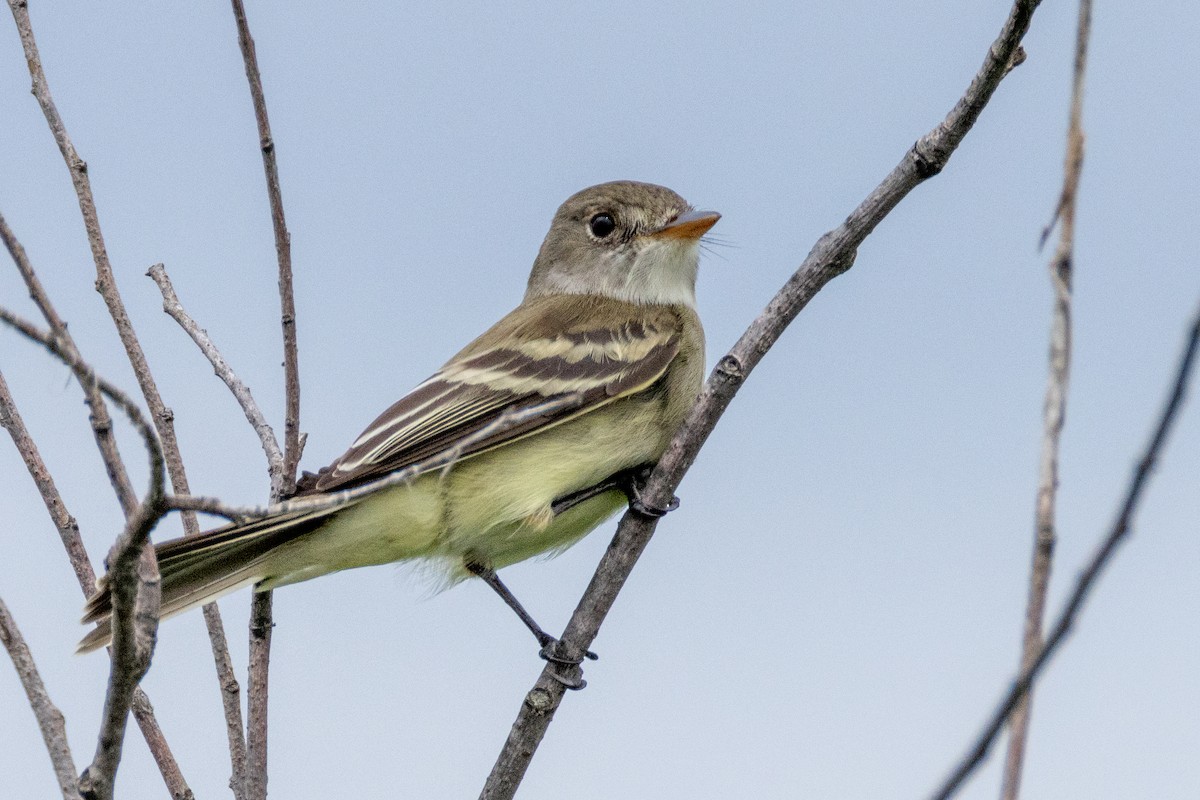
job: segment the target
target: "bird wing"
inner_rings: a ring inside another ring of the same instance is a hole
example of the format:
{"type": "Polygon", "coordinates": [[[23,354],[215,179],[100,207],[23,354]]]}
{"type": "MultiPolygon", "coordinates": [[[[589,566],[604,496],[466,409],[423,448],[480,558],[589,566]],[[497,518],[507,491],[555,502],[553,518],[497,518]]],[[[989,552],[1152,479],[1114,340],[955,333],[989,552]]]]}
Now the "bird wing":
{"type": "Polygon", "coordinates": [[[379,416],[341,457],[315,475],[306,474],[299,485],[300,494],[325,492],[363,484],[461,447],[455,458],[467,457],[552,427],[650,387],[664,375],[680,348],[679,318],[664,307],[638,306],[604,298],[556,296],[533,301],[513,311],[429,378],[379,416]],[[496,424],[506,412],[515,424],[496,424]]]}

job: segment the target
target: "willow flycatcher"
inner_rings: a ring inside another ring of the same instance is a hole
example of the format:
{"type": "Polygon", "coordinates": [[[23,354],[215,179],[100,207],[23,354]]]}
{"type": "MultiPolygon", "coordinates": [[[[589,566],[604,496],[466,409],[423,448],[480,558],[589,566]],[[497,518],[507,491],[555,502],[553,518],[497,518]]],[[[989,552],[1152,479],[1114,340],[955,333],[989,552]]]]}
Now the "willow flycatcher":
{"type": "MultiPolygon", "coordinates": [[[[657,185],[624,181],[597,185],[571,196],[558,210],[535,261],[523,302],[373,422],[342,456],[316,474],[306,473],[298,484],[297,497],[337,493],[457,450],[451,463],[334,508],[278,514],[159,544],[155,548],[161,575],[161,616],[175,615],[249,584],[260,592],[344,569],[416,559],[434,559],[446,564],[451,581],[480,575],[519,613],[544,647],[555,640],[535,625],[495,575],[495,570],[539,554],[566,549],[631,500],[642,513],[661,513],[638,503],[637,474],[659,459],[700,389],[704,364],[703,331],[694,305],[700,240],[721,215],[692,209],[677,193],[657,185]],[[519,425],[495,425],[508,418],[524,419],[519,425]]],[[[81,652],[103,647],[110,639],[111,596],[103,580],[86,607],[85,622],[101,622],[80,644],[81,652]]]]}

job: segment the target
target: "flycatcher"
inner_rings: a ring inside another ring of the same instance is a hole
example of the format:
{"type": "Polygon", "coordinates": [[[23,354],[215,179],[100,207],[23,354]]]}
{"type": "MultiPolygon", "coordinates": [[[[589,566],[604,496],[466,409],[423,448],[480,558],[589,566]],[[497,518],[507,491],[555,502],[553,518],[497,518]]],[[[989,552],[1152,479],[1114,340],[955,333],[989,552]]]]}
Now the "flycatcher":
{"type": "MultiPolygon", "coordinates": [[[[161,615],[166,618],[250,584],[260,592],[345,569],[417,559],[442,561],[452,581],[480,575],[504,597],[545,646],[555,641],[532,621],[495,575],[495,570],[543,553],[565,550],[630,501],[644,513],[665,513],[639,505],[637,477],[659,459],[700,389],[704,365],[704,337],[694,303],[700,240],[721,215],[692,209],[676,192],[656,185],[623,181],[597,185],[573,195],[558,209],[535,261],[522,303],[381,415],[331,465],[299,480],[297,497],[339,492],[453,452],[453,462],[332,509],[284,513],[162,543],[155,547],[161,576],[161,615]],[[496,426],[497,420],[522,418],[519,425],[496,426]]],[[[81,652],[100,648],[110,641],[111,595],[103,580],[86,607],[84,621],[101,623],[80,644],[81,652]]]]}

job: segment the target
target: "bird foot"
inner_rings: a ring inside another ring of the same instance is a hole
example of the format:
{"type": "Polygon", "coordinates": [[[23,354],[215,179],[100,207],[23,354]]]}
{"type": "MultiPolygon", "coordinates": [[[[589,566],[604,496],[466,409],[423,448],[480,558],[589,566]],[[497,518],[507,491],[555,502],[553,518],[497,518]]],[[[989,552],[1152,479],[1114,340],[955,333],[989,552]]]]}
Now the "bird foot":
{"type": "Polygon", "coordinates": [[[630,510],[640,516],[651,519],[658,519],[679,508],[681,499],[674,495],[665,507],[649,504],[643,501],[642,496],[645,486],[653,469],[651,465],[630,473],[620,486],[626,495],[630,510]]]}
{"type": "Polygon", "coordinates": [[[560,640],[547,636],[539,652],[539,657],[557,667],[565,667],[567,674],[557,670],[550,670],[549,675],[569,690],[580,690],[586,687],[587,683],[582,677],[580,666],[585,658],[591,660],[597,660],[598,656],[590,650],[584,651],[583,656],[575,656],[567,655],[563,652],[564,648],[560,640]]]}

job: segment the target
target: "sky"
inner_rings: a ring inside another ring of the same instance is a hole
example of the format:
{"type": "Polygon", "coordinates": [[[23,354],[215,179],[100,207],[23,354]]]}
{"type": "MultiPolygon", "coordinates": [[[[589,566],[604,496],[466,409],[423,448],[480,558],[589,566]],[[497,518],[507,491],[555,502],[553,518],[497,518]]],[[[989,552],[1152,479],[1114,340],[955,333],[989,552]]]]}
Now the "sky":
{"type": "MultiPolygon", "coordinates": [[[[1028,60],[1008,77],[944,172],[915,190],[861,247],[854,268],[818,294],[745,384],[680,488],[681,508],[664,520],[599,635],[585,691],[567,695],[521,787],[519,798],[922,798],[943,778],[1007,686],[1017,665],[1031,543],[1052,293],[1038,239],[1060,191],[1076,5],[1046,0],[1025,42],[1028,60]]],[[[376,415],[517,303],[554,208],[578,188],[625,177],[662,184],[723,215],[697,287],[711,365],[736,339],[825,231],[837,225],[961,95],[1006,16],[1004,1],[907,3],[369,4],[249,3],[273,129],[295,265],[306,469],[328,464],[376,415]]],[[[282,431],[283,397],[275,256],[254,121],[230,8],[222,4],[90,3],[32,3],[33,20],[54,97],[89,171],[117,280],[176,424],[193,491],[240,505],[264,502],[269,488],[260,446],[228,392],[162,307],[146,268],[163,261],[182,299],[282,431]]],[[[1055,610],[1110,522],[1163,398],[1200,292],[1198,22],[1191,2],[1097,5],[1085,104],[1087,149],[1077,222],[1074,362],[1063,451],[1051,608],[1055,610]]],[[[276,592],[271,681],[270,794],[277,797],[476,797],[541,664],[530,636],[486,587],[472,582],[439,594],[418,567],[380,567],[334,575],[276,592]]],[[[1200,536],[1200,410],[1192,399],[1156,472],[1133,531],[1037,692],[1025,779],[1026,798],[1195,798],[1200,791],[1200,536]]],[[[131,393],[137,389],[101,300],[70,180],[33,98],[15,27],[0,20],[0,210],[20,238],[88,360],[131,393]]],[[[82,768],[93,752],[108,666],[104,655],[73,656],[82,600],[56,534],[14,449],[0,444],[0,594],[24,631],[82,768]]],[[[0,366],[98,565],[122,523],[66,368],[12,333],[0,332],[0,366]]],[[[145,689],[196,797],[228,797],[229,766],[218,689],[200,614],[165,621],[145,689]]],[[[612,534],[608,523],[561,557],[513,566],[502,576],[548,630],[561,631],[612,534]]],[[[53,797],[58,789],[16,675],[0,663],[0,768],[8,798],[53,797]]],[[[166,794],[139,733],[131,724],[117,791],[131,800],[166,794]]],[[[249,594],[220,603],[243,683],[249,594]]],[[[0,264],[0,303],[35,316],[15,270],[0,264]]],[[[1001,750],[960,796],[997,797],[1001,750]]],[[[120,442],[138,486],[146,480],[139,442],[123,423],[120,442]]],[[[179,532],[174,519],[154,533],[160,541],[179,532]]]]}

